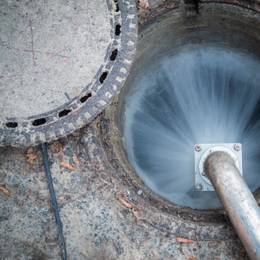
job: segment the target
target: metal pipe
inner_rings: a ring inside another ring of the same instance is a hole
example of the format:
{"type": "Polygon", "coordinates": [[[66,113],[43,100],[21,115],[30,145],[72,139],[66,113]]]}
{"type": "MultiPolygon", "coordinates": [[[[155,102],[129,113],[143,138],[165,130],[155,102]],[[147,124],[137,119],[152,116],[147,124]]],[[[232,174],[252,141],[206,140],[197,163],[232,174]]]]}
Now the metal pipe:
{"type": "Polygon", "coordinates": [[[206,175],[212,183],[224,207],[228,214],[230,219],[250,258],[254,260],[260,260],[260,209],[251,192],[241,176],[231,156],[224,152],[215,152],[209,155],[204,164],[204,170],[206,175]]]}

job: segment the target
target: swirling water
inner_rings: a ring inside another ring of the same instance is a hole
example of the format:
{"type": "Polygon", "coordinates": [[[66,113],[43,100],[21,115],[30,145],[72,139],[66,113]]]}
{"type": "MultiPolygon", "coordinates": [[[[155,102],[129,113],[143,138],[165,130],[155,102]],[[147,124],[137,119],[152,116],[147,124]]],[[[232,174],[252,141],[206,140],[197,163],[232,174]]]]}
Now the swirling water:
{"type": "Polygon", "coordinates": [[[260,186],[260,63],[256,58],[247,54],[234,50],[203,45],[188,45],[173,53],[168,53],[164,56],[156,57],[151,63],[137,71],[131,83],[131,89],[124,101],[123,124],[123,141],[128,158],[139,176],[150,188],[163,197],[177,204],[199,209],[221,207],[215,192],[200,192],[195,190],[194,183],[194,159],[193,148],[195,143],[243,143],[243,167],[244,177],[250,188],[254,190],[260,186]]]}

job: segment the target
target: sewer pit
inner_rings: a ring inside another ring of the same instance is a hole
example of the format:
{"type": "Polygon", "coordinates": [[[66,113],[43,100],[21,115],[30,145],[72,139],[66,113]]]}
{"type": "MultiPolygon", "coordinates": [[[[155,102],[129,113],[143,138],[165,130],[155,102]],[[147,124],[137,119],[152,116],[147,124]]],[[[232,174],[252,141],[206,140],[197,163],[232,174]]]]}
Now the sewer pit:
{"type": "Polygon", "coordinates": [[[195,189],[194,147],[195,143],[243,143],[243,171],[244,177],[255,197],[259,196],[259,162],[260,151],[255,141],[260,134],[259,123],[259,64],[259,18],[257,10],[242,7],[226,3],[201,2],[198,14],[194,11],[188,14],[182,7],[175,7],[161,16],[151,19],[141,27],[135,62],[124,88],[111,106],[104,112],[101,123],[106,126],[101,133],[114,167],[123,169],[130,180],[140,188],[144,186],[149,198],[156,205],[158,200],[168,207],[170,202],[172,210],[204,219],[210,220],[222,215],[221,205],[215,192],[202,192],[195,189]]]}
{"type": "MultiPolygon", "coordinates": [[[[232,1],[217,3],[210,1],[201,1],[198,15],[193,5],[185,6],[179,1],[166,4],[147,12],[143,19],[148,21],[140,26],[139,43],[136,60],[125,87],[120,94],[106,110],[86,127],[58,141],[62,144],[63,159],[71,160],[73,154],[78,154],[81,164],[80,168],[72,174],[67,170],[60,167],[60,154],[56,154],[55,149],[50,151],[54,176],[64,225],[69,255],[76,258],[139,259],[165,259],[194,257],[198,259],[223,257],[227,259],[246,259],[244,251],[223,210],[217,206],[212,207],[192,208],[183,203],[172,202],[147,183],[140,173],[135,168],[130,159],[123,141],[125,101],[133,89],[132,84],[139,70],[145,68],[147,64],[152,65],[152,57],[158,57],[167,53],[172,54],[168,44],[179,46],[188,43],[223,50],[229,50],[254,60],[259,58],[259,34],[257,30],[259,26],[259,7],[255,1],[232,1]],[[137,208],[136,218],[129,204],[137,208]],[[128,208],[121,205],[122,199],[128,202],[128,208]],[[165,39],[161,36],[164,31],[165,39]]],[[[30,256],[34,257],[58,257],[57,243],[55,245],[55,235],[44,229],[52,230],[54,221],[49,210],[49,197],[46,191],[41,160],[32,168],[28,167],[23,157],[24,150],[6,147],[1,150],[1,167],[2,171],[1,182],[6,183],[14,191],[12,200],[1,199],[4,214],[1,219],[6,224],[1,226],[1,252],[4,257],[30,256]],[[15,167],[9,167],[14,161],[18,162],[15,167]],[[34,230],[30,227],[34,222],[34,230]],[[48,216],[46,223],[46,211],[48,216]]],[[[61,135],[51,134],[51,138],[32,138],[11,142],[13,137],[5,139],[2,143],[20,146],[56,139],[61,135]]],[[[49,144],[55,147],[56,142],[49,144]]],[[[35,146],[36,154],[40,153],[35,146]]]]}

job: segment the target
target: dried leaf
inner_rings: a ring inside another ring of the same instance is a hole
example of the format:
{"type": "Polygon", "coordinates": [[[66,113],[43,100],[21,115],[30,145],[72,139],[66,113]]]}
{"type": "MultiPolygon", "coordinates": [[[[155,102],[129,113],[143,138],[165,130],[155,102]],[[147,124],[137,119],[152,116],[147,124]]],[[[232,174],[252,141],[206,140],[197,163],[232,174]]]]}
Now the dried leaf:
{"type": "Polygon", "coordinates": [[[54,142],[53,144],[51,144],[50,148],[51,152],[55,154],[60,153],[63,149],[63,145],[59,142],[58,141],[54,142]]]}
{"type": "Polygon", "coordinates": [[[129,209],[131,209],[131,211],[135,218],[135,222],[137,223],[138,222],[140,217],[139,213],[139,209],[133,204],[126,199],[123,194],[119,193],[116,196],[117,199],[120,203],[122,205],[126,208],[129,209]]]}
{"type": "Polygon", "coordinates": [[[119,202],[125,207],[129,209],[131,209],[135,206],[131,203],[125,198],[124,197],[122,194],[117,194],[116,197],[119,202]]]}
{"type": "Polygon", "coordinates": [[[192,243],[195,242],[193,240],[181,237],[176,237],[176,241],[180,243],[189,243],[187,244],[192,243]]]}
{"type": "Polygon", "coordinates": [[[139,0],[139,7],[144,9],[148,9],[149,7],[149,5],[148,0],[139,0]]]}
{"type": "Polygon", "coordinates": [[[8,197],[12,196],[11,195],[11,191],[4,186],[2,184],[0,187],[0,193],[2,193],[8,197]]]}
{"type": "Polygon", "coordinates": [[[243,248],[241,248],[240,252],[240,256],[243,257],[247,256],[246,255],[246,250],[243,248]]]}
{"type": "Polygon", "coordinates": [[[138,222],[140,217],[139,210],[138,209],[134,207],[133,209],[132,207],[132,212],[135,218],[136,224],[138,222]]]}
{"type": "Polygon", "coordinates": [[[198,259],[194,256],[190,256],[185,259],[189,260],[196,260],[198,259]]]}
{"type": "Polygon", "coordinates": [[[60,166],[64,168],[69,170],[74,171],[76,170],[74,166],[67,162],[63,161],[60,163],[60,166]]]}
{"type": "Polygon", "coordinates": [[[37,156],[33,148],[31,147],[27,149],[26,154],[26,159],[27,163],[31,166],[33,166],[35,160],[37,160],[37,156]]]}
{"type": "Polygon", "coordinates": [[[75,153],[73,156],[73,161],[78,165],[80,165],[80,161],[76,155],[75,153]]]}

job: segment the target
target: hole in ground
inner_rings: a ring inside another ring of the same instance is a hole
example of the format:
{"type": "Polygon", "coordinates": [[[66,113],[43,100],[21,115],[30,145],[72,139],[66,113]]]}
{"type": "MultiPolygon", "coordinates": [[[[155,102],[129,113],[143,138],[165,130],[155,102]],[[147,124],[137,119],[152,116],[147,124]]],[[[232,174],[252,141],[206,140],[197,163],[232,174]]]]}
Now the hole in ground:
{"type": "Polygon", "coordinates": [[[80,102],[83,103],[87,101],[88,99],[92,97],[92,94],[91,93],[87,93],[86,95],[80,98],[80,102]]]}
{"type": "Polygon", "coordinates": [[[104,82],[107,77],[108,73],[107,71],[106,71],[101,74],[103,75],[101,75],[99,80],[101,84],[104,82]]]}
{"type": "Polygon", "coordinates": [[[119,36],[121,33],[121,25],[119,24],[117,24],[115,28],[115,35],[119,36]]]}
{"type": "Polygon", "coordinates": [[[116,49],[114,50],[113,50],[110,56],[110,60],[113,61],[116,59],[118,52],[118,50],[116,49]]]}
{"type": "Polygon", "coordinates": [[[61,117],[63,117],[69,114],[71,111],[70,109],[64,109],[63,111],[59,112],[58,116],[61,117]]]}
{"type": "Polygon", "coordinates": [[[33,126],[39,126],[45,124],[47,122],[46,118],[41,118],[34,120],[32,123],[33,126]]]}
{"type": "Polygon", "coordinates": [[[19,125],[18,124],[17,122],[7,122],[6,125],[6,127],[11,128],[15,128],[19,125]]]}
{"type": "Polygon", "coordinates": [[[118,0],[114,0],[115,6],[116,7],[115,11],[118,12],[120,11],[119,7],[118,0]]]}

